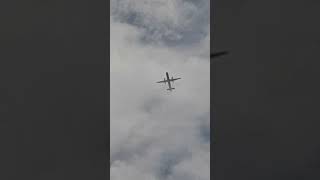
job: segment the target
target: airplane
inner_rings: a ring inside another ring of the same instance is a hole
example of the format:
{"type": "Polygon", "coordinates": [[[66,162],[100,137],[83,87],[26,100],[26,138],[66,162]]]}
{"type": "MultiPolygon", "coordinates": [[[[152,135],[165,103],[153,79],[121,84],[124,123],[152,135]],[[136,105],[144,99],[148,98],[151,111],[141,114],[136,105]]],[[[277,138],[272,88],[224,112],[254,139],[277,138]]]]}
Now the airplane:
{"type": "Polygon", "coordinates": [[[169,88],[166,90],[173,91],[171,90],[175,89],[174,87],[173,89],[170,82],[174,82],[174,81],[182,78],[173,78],[173,76],[170,80],[168,72],[166,72],[166,79],[165,77],[163,81],[159,81],[156,83],[164,83],[168,82],[168,84],[169,88]]]}

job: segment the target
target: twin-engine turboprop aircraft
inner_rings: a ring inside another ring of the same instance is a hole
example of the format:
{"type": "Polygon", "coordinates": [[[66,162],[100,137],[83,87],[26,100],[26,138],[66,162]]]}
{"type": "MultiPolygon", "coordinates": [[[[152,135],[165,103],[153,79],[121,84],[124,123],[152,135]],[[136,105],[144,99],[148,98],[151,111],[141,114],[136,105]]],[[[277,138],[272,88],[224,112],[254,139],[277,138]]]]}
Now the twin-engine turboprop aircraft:
{"type": "Polygon", "coordinates": [[[172,91],[174,89],[176,89],[171,86],[171,82],[175,82],[174,81],[182,78],[173,78],[173,76],[170,80],[168,72],[166,72],[166,79],[165,77],[163,81],[159,81],[156,83],[168,83],[169,88],[166,90],[172,91]]]}

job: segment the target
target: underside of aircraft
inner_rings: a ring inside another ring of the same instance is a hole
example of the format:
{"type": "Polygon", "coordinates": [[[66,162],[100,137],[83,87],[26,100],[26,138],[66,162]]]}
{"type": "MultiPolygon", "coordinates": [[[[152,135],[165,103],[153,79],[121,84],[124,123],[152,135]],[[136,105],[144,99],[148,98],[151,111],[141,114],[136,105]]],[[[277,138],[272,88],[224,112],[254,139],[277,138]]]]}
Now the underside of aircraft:
{"type": "Polygon", "coordinates": [[[166,90],[173,91],[171,90],[176,89],[172,87],[171,82],[175,82],[174,81],[182,78],[173,78],[172,76],[170,80],[169,75],[167,71],[166,73],[166,79],[165,77],[163,81],[159,81],[156,83],[166,83],[164,84],[168,83],[168,87],[170,87],[166,90]]]}

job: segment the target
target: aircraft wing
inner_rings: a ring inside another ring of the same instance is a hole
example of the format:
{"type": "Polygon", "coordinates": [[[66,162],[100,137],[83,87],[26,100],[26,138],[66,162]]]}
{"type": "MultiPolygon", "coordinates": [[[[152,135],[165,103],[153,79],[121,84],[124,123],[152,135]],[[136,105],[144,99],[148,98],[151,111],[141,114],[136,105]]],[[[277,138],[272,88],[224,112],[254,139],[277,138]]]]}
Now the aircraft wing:
{"type": "Polygon", "coordinates": [[[174,81],[182,78],[176,78],[174,79],[170,79],[170,81],[174,81]]]}
{"type": "Polygon", "coordinates": [[[156,83],[165,83],[169,81],[166,80],[162,80],[164,81],[159,81],[156,83]]]}

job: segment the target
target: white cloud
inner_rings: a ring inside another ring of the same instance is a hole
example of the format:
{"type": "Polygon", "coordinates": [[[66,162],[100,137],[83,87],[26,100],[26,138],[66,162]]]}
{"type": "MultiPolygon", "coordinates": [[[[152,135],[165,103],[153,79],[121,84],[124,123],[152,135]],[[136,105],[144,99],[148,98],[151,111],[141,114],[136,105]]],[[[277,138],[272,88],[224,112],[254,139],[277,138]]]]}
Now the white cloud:
{"type": "Polygon", "coordinates": [[[137,180],[159,180],[166,179],[170,180],[209,179],[210,150],[208,138],[210,102],[210,95],[209,32],[209,20],[200,23],[195,21],[199,19],[209,19],[209,12],[206,8],[210,0],[172,0],[168,1],[158,0],[111,0],[110,44],[111,60],[110,78],[111,116],[111,180],[124,180],[128,179],[137,180]],[[172,85],[176,88],[174,92],[167,92],[165,85],[154,83],[164,78],[166,72],[175,77],[183,78],[172,85]],[[185,36],[190,32],[197,34],[195,39],[189,39],[185,36]],[[170,43],[168,32],[179,38],[170,43]],[[184,32],[184,28],[189,30],[184,32]]]}

